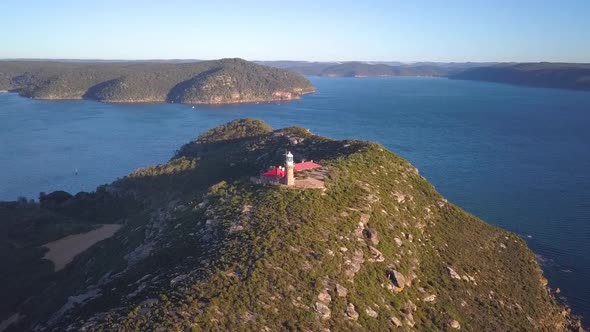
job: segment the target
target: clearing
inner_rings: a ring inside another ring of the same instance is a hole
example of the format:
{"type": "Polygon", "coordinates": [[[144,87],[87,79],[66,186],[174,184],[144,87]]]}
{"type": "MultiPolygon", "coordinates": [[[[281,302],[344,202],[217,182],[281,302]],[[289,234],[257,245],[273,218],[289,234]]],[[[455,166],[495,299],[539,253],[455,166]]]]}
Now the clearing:
{"type": "Polygon", "coordinates": [[[42,245],[50,250],[43,257],[53,262],[56,271],[61,270],[79,254],[90,248],[90,247],[98,242],[111,237],[119,230],[122,225],[118,224],[105,224],[100,227],[87,233],[70,235],[55,241],[42,245]]]}

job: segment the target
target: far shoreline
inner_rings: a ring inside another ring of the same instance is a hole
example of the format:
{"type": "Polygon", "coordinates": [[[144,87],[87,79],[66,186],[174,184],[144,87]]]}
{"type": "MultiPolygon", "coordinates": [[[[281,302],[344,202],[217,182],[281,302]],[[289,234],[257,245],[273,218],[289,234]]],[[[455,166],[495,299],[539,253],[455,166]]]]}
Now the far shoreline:
{"type": "Polygon", "coordinates": [[[121,105],[162,105],[166,104],[175,105],[181,105],[192,106],[194,109],[197,106],[207,106],[211,107],[216,106],[224,106],[254,104],[266,104],[286,102],[284,103],[300,100],[303,96],[312,94],[317,92],[316,88],[313,91],[305,92],[299,94],[292,98],[284,99],[286,98],[258,99],[249,99],[241,101],[218,102],[212,103],[203,102],[191,103],[180,103],[170,102],[163,100],[143,101],[127,101],[105,100],[99,100],[88,98],[38,98],[21,94],[17,91],[4,90],[0,90],[0,93],[10,93],[15,94],[22,98],[40,101],[58,102],[67,101],[89,101],[106,104],[121,105]]]}

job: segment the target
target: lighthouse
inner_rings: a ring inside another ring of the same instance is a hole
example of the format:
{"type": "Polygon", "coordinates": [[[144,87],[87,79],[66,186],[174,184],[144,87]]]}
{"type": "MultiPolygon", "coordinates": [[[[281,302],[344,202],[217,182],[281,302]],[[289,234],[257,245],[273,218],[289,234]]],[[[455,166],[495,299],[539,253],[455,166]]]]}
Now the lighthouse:
{"type": "Polygon", "coordinates": [[[294,171],[294,165],[293,156],[291,152],[287,152],[286,155],[285,167],[286,169],[286,175],[284,180],[286,185],[288,186],[292,186],[295,184],[294,171]]]}

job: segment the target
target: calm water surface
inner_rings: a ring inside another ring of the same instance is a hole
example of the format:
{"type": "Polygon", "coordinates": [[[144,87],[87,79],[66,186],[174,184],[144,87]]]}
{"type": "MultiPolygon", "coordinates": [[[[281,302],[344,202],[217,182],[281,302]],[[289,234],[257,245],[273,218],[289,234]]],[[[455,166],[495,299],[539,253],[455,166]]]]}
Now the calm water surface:
{"type": "Polygon", "coordinates": [[[448,199],[489,222],[515,232],[522,236],[539,256],[552,287],[559,287],[576,314],[590,318],[590,200],[590,93],[560,90],[518,87],[491,83],[413,78],[337,79],[311,78],[319,92],[292,103],[190,108],[185,105],[111,105],[88,101],[51,102],[26,99],[13,94],[0,94],[0,200],[13,200],[18,196],[37,197],[39,192],[60,189],[72,192],[87,191],[125,175],[134,169],[168,160],[175,150],[207,129],[237,118],[248,117],[262,118],[276,128],[294,125],[306,127],[319,134],[337,138],[358,138],[379,142],[412,162],[448,199]]]}

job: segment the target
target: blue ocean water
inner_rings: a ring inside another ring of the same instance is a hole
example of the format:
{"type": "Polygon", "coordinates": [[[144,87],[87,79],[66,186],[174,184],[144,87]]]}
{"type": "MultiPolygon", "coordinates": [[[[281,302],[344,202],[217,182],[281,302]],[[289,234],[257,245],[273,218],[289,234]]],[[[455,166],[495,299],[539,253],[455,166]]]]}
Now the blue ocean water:
{"type": "Polygon", "coordinates": [[[527,240],[532,249],[537,253],[552,287],[559,287],[576,314],[590,318],[590,196],[590,93],[574,91],[521,87],[491,83],[425,78],[311,78],[319,92],[290,103],[191,108],[185,105],[116,105],[85,101],[39,101],[22,98],[14,94],[0,94],[0,200],[13,200],[18,196],[37,197],[40,192],[60,189],[72,192],[87,191],[125,175],[134,169],[168,160],[180,146],[210,128],[237,118],[252,117],[263,119],[276,128],[294,125],[306,127],[319,134],[337,138],[355,138],[377,141],[412,162],[448,199],[488,222],[515,232],[527,240]]]}

